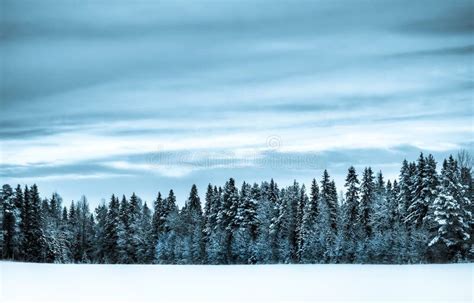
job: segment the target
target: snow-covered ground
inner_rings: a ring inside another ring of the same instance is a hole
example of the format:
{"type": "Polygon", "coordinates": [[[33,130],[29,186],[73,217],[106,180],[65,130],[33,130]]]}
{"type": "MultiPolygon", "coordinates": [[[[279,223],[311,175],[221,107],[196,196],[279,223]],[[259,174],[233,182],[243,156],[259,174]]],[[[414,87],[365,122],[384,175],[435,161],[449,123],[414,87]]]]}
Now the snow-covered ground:
{"type": "Polygon", "coordinates": [[[277,265],[255,266],[171,266],[149,265],[69,265],[35,264],[1,262],[1,302],[152,302],[328,302],[473,302],[473,264],[384,266],[372,265],[277,265]]]}

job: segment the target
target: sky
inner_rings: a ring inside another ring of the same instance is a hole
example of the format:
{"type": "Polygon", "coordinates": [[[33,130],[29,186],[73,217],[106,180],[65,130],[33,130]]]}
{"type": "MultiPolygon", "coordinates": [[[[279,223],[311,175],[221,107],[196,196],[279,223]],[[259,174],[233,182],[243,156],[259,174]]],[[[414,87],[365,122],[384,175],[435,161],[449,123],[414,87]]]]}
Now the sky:
{"type": "Polygon", "coordinates": [[[282,186],[297,180],[307,184],[327,169],[341,191],[348,166],[354,165],[359,173],[366,165],[383,172],[387,179],[396,177],[403,159],[415,160],[421,152],[434,154],[438,161],[461,149],[472,150],[474,123],[474,2],[470,0],[288,1],[44,1],[3,0],[1,22],[0,179],[9,185],[37,183],[43,197],[56,191],[67,201],[79,199],[84,193],[93,206],[113,193],[130,195],[133,191],[150,203],[159,191],[166,195],[170,188],[174,189],[182,206],[192,184],[197,184],[202,198],[208,183],[221,185],[231,176],[238,181],[259,182],[273,178],[282,186]]]}

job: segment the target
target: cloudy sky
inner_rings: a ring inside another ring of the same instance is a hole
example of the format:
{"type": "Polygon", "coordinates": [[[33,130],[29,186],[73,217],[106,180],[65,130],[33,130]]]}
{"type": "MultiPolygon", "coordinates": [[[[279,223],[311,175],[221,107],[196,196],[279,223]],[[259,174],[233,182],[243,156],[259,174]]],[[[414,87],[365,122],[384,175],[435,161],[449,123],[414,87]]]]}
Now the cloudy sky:
{"type": "Polygon", "coordinates": [[[86,193],[92,205],[114,193],[130,195],[133,190],[148,202],[160,191],[175,189],[182,204],[192,183],[197,183],[202,195],[208,182],[221,184],[231,175],[239,181],[260,181],[273,177],[283,185],[295,179],[307,182],[327,168],[340,186],[348,165],[355,165],[359,170],[368,165],[384,171],[387,177],[396,177],[402,158],[414,160],[420,151],[433,153],[439,159],[462,148],[473,149],[474,1],[399,0],[395,1],[120,1],[2,1],[1,51],[1,148],[0,177],[3,183],[38,183],[43,196],[57,190],[68,202],[86,193]]]}

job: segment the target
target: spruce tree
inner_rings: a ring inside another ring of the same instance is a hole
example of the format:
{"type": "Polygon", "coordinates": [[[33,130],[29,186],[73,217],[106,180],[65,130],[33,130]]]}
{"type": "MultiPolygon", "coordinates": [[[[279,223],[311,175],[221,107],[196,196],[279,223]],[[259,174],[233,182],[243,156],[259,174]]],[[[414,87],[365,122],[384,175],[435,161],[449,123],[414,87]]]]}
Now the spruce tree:
{"type": "Polygon", "coordinates": [[[369,240],[372,236],[373,231],[371,218],[373,214],[373,206],[375,198],[375,187],[374,176],[371,168],[367,166],[364,170],[361,182],[360,191],[360,199],[358,207],[357,223],[357,227],[356,231],[358,240],[357,243],[356,262],[361,263],[367,262],[369,258],[369,240]]]}
{"type": "Polygon", "coordinates": [[[434,202],[433,220],[437,223],[437,229],[432,239],[428,245],[436,249],[441,253],[437,256],[438,260],[443,261],[458,259],[464,256],[467,252],[469,248],[468,241],[470,237],[469,222],[472,220],[470,212],[465,209],[465,205],[470,203],[465,195],[465,189],[460,181],[460,174],[457,162],[451,155],[448,159],[444,161],[441,173],[440,187],[438,196],[434,202]]]}
{"type": "Polygon", "coordinates": [[[25,233],[26,245],[27,247],[25,251],[28,257],[26,261],[40,262],[43,258],[44,239],[43,234],[41,215],[41,200],[36,183],[31,188],[28,196],[29,204],[28,218],[27,219],[29,227],[25,233]]]}
{"type": "Polygon", "coordinates": [[[119,199],[114,196],[116,195],[112,195],[108,208],[107,216],[105,224],[104,236],[105,252],[104,254],[106,263],[114,264],[119,262],[119,245],[118,247],[119,236],[118,232],[120,221],[119,215],[120,207],[119,199]]]}
{"type": "Polygon", "coordinates": [[[252,241],[256,235],[256,203],[252,196],[252,188],[248,183],[244,182],[241,188],[238,208],[236,218],[236,224],[238,226],[235,232],[235,235],[232,240],[232,245],[233,257],[236,263],[249,263],[252,256],[252,251],[251,246],[253,245],[252,241]]]}
{"type": "Polygon", "coordinates": [[[379,263],[389,263],[392,246],[391,231],[392,223],[390,219],[391,211],[389,204],[389,199],[387,195],[388,190],[385,185],[382,172],[380,171],[377,175],[375,183],[374,201],[373,206],[372,215],[370,219],[372,228],[372,237],[370,240],[370,257],[371,261],[379,263]]]}
{"type": "Polygon", "coordinates": [[[0,238],[1,245],[0,248],[2,252],[0,256],[5,259],[13,259],[16,254],[18,248],[17,237],[18,239],[17,230],[17,223],[18,225],[17,212],[15,202],[15,198],[12,187],[6,183],[2,188],[0,192],[0,204],[2,209],[0,211],[2,231],[0,238]]]}
{"type": "Polygon", "coordinates": [[[153,262],[154,258],[155,247],[153,235],[152,222],[152,214],[146,202],[141,206],[142,211],[139,217],[137,228],[135,232],[136,236],[136,258],[135,263],[142,264],[149,264],[153,262]]]}
{"type": "Polygon", "coordinates": [[[222,200],[222,189],[215,186],[210,193],[206,196],[209,200],[210,207],[206,225],[205,229],[208,238],[205,249],[206,253],[206,262],[209,264],[223,264],[225,261],[225,251],[224,249],[225,231],[220,221],[221,208],[222,200]]]}
{"type": "Polygon", "coordinates": [[[436,188],[438,183],[436,169],[436,163],[432,155],[429,155],[426,159],[421,152],[416,165],[416,171],[412,179],[412,200],[407,210],[407,215],[405,219],[406,223],[414,228],[420,228],[425,222],[428,212],[429,207],[433,202],[436,195],[436,188]]]}
{"type": "Polygon", "coordinates": [[[195,264],[199,264],[204,262],[204,256],[205,248],[203,240],[203,232],[204,228],[203,223],[202,211],[200,199],[198,193],[197,186],[193,184],[190,192],[189,197],[184,206],[182,210],[183,218],[186,229],[186,237],[189,241],[188,246],[190,250],[189,254],[190,258],[189,263],[195,264]]]}
{"type": "Polygon", "coordinates": [[[350,263],[354,262],[357,243],[357,235],[356,231],[358,226],[358,218],[359,196],[359,182],[357,174],[355,169],[352,165],[348,171],[345,184],[346,190],[345,202],[342,208],[343,210],[342,219],[343,221],[342,226],[343,230],[342,231],[344,239],[344,250],[346,254],[346,258],[350,263]]]}
{"type": "Polygon", "coordinates": [[[304,184],[301,187],[300,193],[298,201],[296,219],[296,228],[295,232],[296,240],[296,257],[295,262],[300,263],[301,261],[301,255],[303,244],[303,222],[306,205],[309,203],[309,199],[306,193],[306,188],[304,184]]]}
{"type": "Polygon", "coordinates": [[[320,204],[319,197],[319,188],[317,183],[314,178],[311,185],[311,191],[310,198],[304,207],[303,214],[301,232],[301,242],[300,246],[301,248],[300,257],[302,263],[311,263],[315,262],[315,254],[317,245],[318,225],[317,227],[318,211],[318,205],[320,204]]]}
{"type": "MultiPolygon", "coordinates": [[[[460,182],[464,187],[465,191],[465,195],[470,202],[465,207],[469,213],[470,212],[472,217],[474,214],[474,185],[473,170],[474,160],[471,154],[466,150],[460,150],[457,155],[457,160],[460,172],[460,182]]],[[[474,261],[474,220],[470,220],[469,227],[470,225],[470,244],[471,248],[470,253],[470,261],[474,261]]]]}
{"type": "Polygon", "coordinates": [[[271,190],[269,182],[262,182],[260,189],[257,193],[253,193],[256,198],[258,195],[257,212],[257,219],[258,223],[257,232],[257,237],[255,245],[253,254],[256,259],[256,263],[263,264],[274,263],[272,246],[273,248],[273,236],[271,233],[271,227],[274,210],[269,194],[271,190]]]}
{"type": "Polygon", "coordinates": [[[337,192],[334,181],[331,181],[327,170],[324,170],[321,182],[321,198],[320,213],[317,224],[320,231],[319,250],[323,251],[321,262],[329,262],[334,253],[336,236],[337,236],[338,216],[338,203],[337,192]]]}
{"type": "Polygon", "coordinates": [[[360,199],[358,213],[358,221],[361,226],[363,234],[362,233],[363,238],[368,238],[372,235],[371,217],[373,209],[373,205],[375,200],[375,187],[374,176],[371,168],[365,168],[362,179],[360,190],[360,199]]]}
{"type": "MultiPolygon", "coordinates": [[[[209,183],[206,191],[204,207],[203,216],[203,240],[205,248],[206,250],[208,245],[209,239],[213,225],[211,222],[211,209],[213,201],[213,188],[211,184],[209,183]]],[[[207,263],[207,258],[206,261],[207,263]]]]}
{"type": "Polygon", "coordinates": [[[154,241],[156,242],[161,234],[165,231],[165,226],[166,218],[169,212],[166,205],[166,200],[164,201],[160,192],[159,191],[156,200],[155,198],[154,205],[154,211],[152,219],[152,224],[154,241]]]}
{"type": "Polygon", "coordinates": [[[233,233],[239,226],[239,221],[237,217],[237,212],[239,205],[239,195],[238,190],[235,185],[235,181],[232,177],[225,184],[223,191],[223,196],[222,205],[219,211],[218,218],[218,223],[221,227],[224,232],[224,248],[226,263],[232,263],[232,239],[233,233]]]}
{"type": "Polygon", "coordinates": [[[327,171],[328,170],[324,170],[323,176],[321,182],[321,202],[325,204],[327,209],[329,213],[330,226],[334,233],[337,229],[337,208],[338,210],[337,193],[334,181],[330,180],[330,177],[327,171]]]}
{"type": "Polygon", "coordinates": [[[140,248],[140,246],[143,242],[142,238],[143,234],[141,229],[142,225],[143,204],[140,198],[133,192],[130,198],[129,209],[129,234],[130,238],[128,242],[128,251],[129,261],[134,264],[138,262],[139,257],[137,254],[140,248]]]}
{"type": "Polygon", "coordinates": [[[412,200],[413,186],[413,178],[411,170],[410,165],[406,159],[402,162],[402,167],[400,172],[399,183],[398,211],[401,221],[405,222],[410,204],[412,200]]]}
{"type": "Polygon", "coordinates": [[[268,200],[271,211],[270,219],[269,232],[270,237],[269,242],[271,255],[271,259],[273,263],[278,263],[280,260],[279,252],[280,250],[280,241],[279,237],[280,233],[280,221],[281,210],[283,209],[282,204],[281,195],[276,182],[272,178],[269,185],[266,189],[265,195],[268,200]]]}
{"type": "Polygon", "coordinates": [[[95,216],[97,222],[95,226],[95,239],[96,239],[94,247],[94,258],[98,263],[102,263],[106,262],[106,235],[107,217],[108,210],[106,205],[102,202],[95,210],[95,216]]]}

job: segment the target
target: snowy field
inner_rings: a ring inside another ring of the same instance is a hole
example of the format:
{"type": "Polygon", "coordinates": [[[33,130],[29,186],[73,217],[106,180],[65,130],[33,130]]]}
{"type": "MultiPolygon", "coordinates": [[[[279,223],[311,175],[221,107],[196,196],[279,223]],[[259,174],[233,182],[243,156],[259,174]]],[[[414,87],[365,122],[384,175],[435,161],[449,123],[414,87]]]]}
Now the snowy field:
{"type": "Polygon", "coordinates": [[[69,265],[35,264],[1,262],[1,302],[182,302],[367,302],[473,302],[473,264],[380,266],[376,265],[286,265],[248,266],[169,266],[147,265],[69,265]]]}

